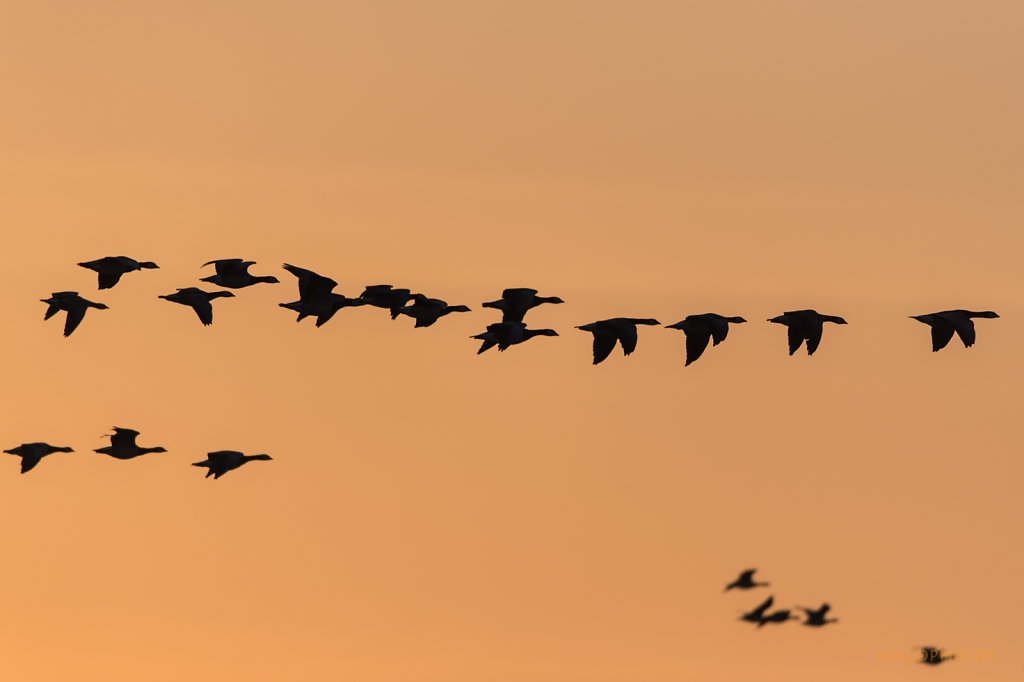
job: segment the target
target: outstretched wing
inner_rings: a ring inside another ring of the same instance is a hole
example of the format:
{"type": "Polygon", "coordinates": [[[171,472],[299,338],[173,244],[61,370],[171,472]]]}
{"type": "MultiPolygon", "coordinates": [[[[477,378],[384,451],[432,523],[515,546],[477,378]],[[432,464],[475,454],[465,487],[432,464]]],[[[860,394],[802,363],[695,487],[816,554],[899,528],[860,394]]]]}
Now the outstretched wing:
{"type": "Polygon", "coordinates": [[[98,273],[98,287],[100,290],[112,288],[113,286],[117,284],[123,272],[119,271],[103,270],[98,273]]]}
{"type": "MultiPolygon", "coordinates": [[[[951,339],[954,333],[954,326],[947,324],[937,324],[931,326],[932,348],[933,352],[937,351],[945,347],[951,339]]],[[[972,341],[973,339],[973,324],[972,326],[972,341]]]]}
{"type": "Polygon", "coordinates": [[[213,318],[213,314],[212,305],[210,301],[197,296],[196,300],[191,302],[191,306],[196,313],[203,325],[208,326],[212,324],[213,318]]]}
{"type": "Polygon", "coordinates": [[[83,305],[81,306],[72,306],[67,309],[67,315],[64,330],[64,336],[66,337],[70,336],[83,320],[87,309],[87,307],[83,305]]]}
{"type": "Polygon", "coordinates": [[[635,350],[638,336],[637,329],[635,324],[625,324],[618,330],[618,338],[621,344],[625,356],[627,356],[635,350]]]}
{"type": "Polygon", "coordinates": [[[593,365],[599,364],[609,356],[615,345],[617,340],[616,336],[609,334],[594,333],[593,348],[593,365]]]}
{"type": "Polygon", "coordinates": [[[703,321],[707,324],[713,341],[713,345],[717,345],[726,339],[729,328],[729,322],[717,315],[705,317],[703,321]]]}
{"type": "Polygon", "coordinates": [[[135,440],[139,433],[137,430],[114,427],[114,434],[110,436],[111,440],[111,447],[118,449],[123,448],[130,448],[135,446],[135,440]]]}
{"type": "Polygon", "coordinates": [[[788,333],[789,355],[793,355],[801,345],[804,339],[803,331],[794,324],[792,324],[787,327],[788,333]]]}
{"type": "Polygon", "coordinates": [[[21,473],[26,473],[37,465],[41,461],[42,457],[39,455],[23,455],[21,462],[21,473]]]}
{"type": "Polygon", "coordinates": [[[973,321],[968,318],[963,318],[957,317],[954,322],[954,326],[957,333],[961,339],[965,347],[971,347],[975,341],[975,329],[973,321]]]}
{"type": "MultiPolygon", "coordinates": [[[[686,341],[686,358],[685,367],[698,359],[705,350],[710,338],[709,332],[703,328],[685,331],[686,341]]],[[[748,574],[753,572],[744,572],[748,574]]]]}
{"type": "Polygon", "coordinates": [[[823,329],[823,324],[821,320],[809,321],[806,328],[807,349],[808,355],[812,355],[818,347],[821,340],[823,329]]]}

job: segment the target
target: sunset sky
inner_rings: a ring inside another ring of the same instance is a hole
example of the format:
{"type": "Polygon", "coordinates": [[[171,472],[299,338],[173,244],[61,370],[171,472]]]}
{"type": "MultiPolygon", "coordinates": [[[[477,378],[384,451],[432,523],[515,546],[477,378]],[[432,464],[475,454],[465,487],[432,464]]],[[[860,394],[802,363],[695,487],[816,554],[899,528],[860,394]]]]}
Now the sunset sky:
{"type": "Polygon", "coordinates": [[[0,450],[36,440],[74,447],[20,476],[16,457],[0,454],[1,563],[0,678],[21,682],[327,682],[655,682],[1024,680],[1024,557],[1020,397],[1024,374],[1024,6],[1019,1],[635,2],[436,0],[432,2],[8,0],[0,5],[0,219],[3,232],[0,450]],[[376,308],[343,309],[321,330],[276,305],[298,298],[285,262],[333,277],[347,296],[388,282],[472,308],[421,330],[376,308]],[[644,326],[635,354],[591,365],[591,335],[573,327],[617,315],[675,322],[706,311],[748,319],[685,369],[682,332],[644,326]],[[509,287],[531,287],[566,301],[530,311],[526,322],[561,334],[478,356],[474,339],[499,313],[479,306],[509,287]],[[204,328],[190,310],[156,298],[214,273],[201,263],[235,256],[257,261],[251,272],[280,278],[214,302],[215,324],[204,328]],[[907,316],[957,308],[997,311],[1001,318],[976,320],[978,344],[931,353],[928,327],[907,316]],[[817,353],[787,356],[785,330],[765,319],[803,307],[845,317],[848,326],[827,325],[817,353]],[[817,630],[793,622],[759,629],[736,619],[771,594],[780,608],[829,604],[839,623],[817,630]],[[68,289],[103,304],[66,340],[39,300],[68,289]],[[75,263],[119,254],[160,264],[97,292],[96,275],[75,263]],[[169,450],[124,462],[95,453],[113,425],[140,430],[139,443],[169,450]],[[223,448],[273,455],[212,481],[191,464],[223,448]],[[921,645],[941,646],[963,658],[933,669],[908,660],[921,645]],[[771,588],[722,592],[741,570],[754,567],[771,588]]]}

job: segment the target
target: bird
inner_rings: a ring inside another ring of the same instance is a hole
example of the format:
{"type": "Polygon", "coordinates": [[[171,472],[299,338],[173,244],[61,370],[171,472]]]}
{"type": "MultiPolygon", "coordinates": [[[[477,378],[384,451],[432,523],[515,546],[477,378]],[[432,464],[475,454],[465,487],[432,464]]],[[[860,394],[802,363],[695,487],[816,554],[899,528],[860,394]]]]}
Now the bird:
{"type": "Polygon", "coordinates": [[[117,427],[113,427],[114,434],[109,435],[111,442],[110,446],[94,450],[94,452],[105,454],[118,459],[127,460],[149,453],[160,453],[167,452],[165,448],[159,446],[155,447],[141,447],[136,444],[136,437],[140,434],[136,430],[117,427]]]}
{"type": "Polygon", "coordinates": [[[120,277],[126,273],[142,269],[157,269],[159,265],[148,261],[139,261],[123,256],[108,256],[96,260],[78,263],[81,267],[93,270],[98,273],[98,286],[99,290],[111,288],[118,283],[120,277]]]}
{"type": "Polygon", "coordinates": [[[791,616],[791,612],[788,608],[784,610],[779,610],[766,615],[763,615],[756,625],[760,628],[767,623],[781,623],[791,619],[797,619],[797,616],[791,616]]]}
{"type": "Polygon", "coordinates": [[[280,306],[298,313],[297,322],[308,316],[316,316],[316,327],[320,327],[330,320],[337,311],[345,307],[359,306],[366,305],[366,302],[359,298],[349,298],[343,295],[331,292],[325,305],[318,304],[314,305],[306,304],[301,300],[290,303],[279,304],[280,306]]]}
{"type": "Polygon", "coordinates": [[[788,329],[789,352],[792,356],[805,340],[808,355],[812,355],[818,347],[822,337],[823,322],[830,322],[838,324],[848,324],[842,317],[820,314],[813,310],[786,311],[783,315],[767,319],[771,322],[786,325],[788,329]]]}
{"type": "Polygon", "coordinates": [[[392,319],[396,319],[398,315],[407,302],[415,296],[409,289],[396,289],[389,285],[370,285],[365,287],[359,298],[369,305],[382,308],[388,309],[392,319]]]}
{"type": "Polygon", "coordinates": [[[838,619],[826,619],[825,616],[831,606],[827,603],[823,603],[819,609],[813,610],[807,607],[798,607],[805,611],[807,617],[803,624],[806,626],[813,626],[818,627],[823,626],[828,623],[838,622],[838,619]]]}
{"type": "Polygon", "coordinates": [[[765,611],[772,606],[774,600],[773,596],[769,596],[766,600],[753,610],[746,613],[741,616],[741,620],[760,624],[764,616],[765,611]]]}
{"type": "Polygon", "coordinates": [[[398,313],[411,317],[415,320],[415,328],[431,326],[441,317],[451,313],[460,312],[469,312],[470,308],[464,305],[451,306],[441,299],[429,298],[422,294],[413,294],[412,298],[414,302],[399,309],[398,313]]]}
{"type": "Polygon", "coordinates": [[[36,466],[41,460],[44,457],[57,452],[73,452],[72,448],[68,447],[54,446],[44,442],[35,442],[22,444],[12,449],[4,450],[5,453],[16,455],[21,457],[21,473],[24,474],[36,466]]]}
{"type": "Polygon", "coordinates": [[[483,303],[482,306],[501,310],[503,314],[502,322],[522,322],[526,312],[532,308],[545,303],[559,304],[564,302],[560,297],[542,297],[537,295],[537,290],[529,288],[507,288],[503,290],[501,299],[483,303]]]}
{"type": "Polygon", "coordinates": [[[753,581],[753,575],[757,569],[749,569],[742,572],[737,579],[726,586],[725,591],[735,588],[744,589],[749,589],[762,586],[769,586],[771,583],[763,582],[757,582],[753,581]]]}
{"type": "Polygon", "coordinates": [[[222,451],[209,452],[206,460],[191,464],[194,466],[203,467],[207,467],[208,471],[206,477],[213,475],[215,480],[229,471],[233,470],[238,468],[248,461],[259,460],[270,460],[272,459],[268,454],[246,455],[241,452],[227,450],[222,451]]]}
{"type": "Polygon", "coordinates": [[[931,326],[932,346],[933,352],[940,350],[948,344],[954,333],[958,334],[965,348],[971,347],[975,341],[975,331],[974,324],[971,318],[997,318],[999,317],[994,311],[985,311],[951,310],[909,317],[931,326]]]}
{"type": "Polygon", "coordinates": [[[299,313],[296,321],[300,321],[307,316],[325,317],[324,322],[331,317],[336,310],[335,301],[332,297],[332,290],[338,285],[335,280],[318,274],[312,271],[285,263],[282,267],[298,278],[299,300],[289,303],[280,303],[281,307],[292,310],[299,313]]]}
{"type": "Polygon", "coordinates": [[[710,339],[715,347],[726,338],[729,328],[729,323],[743,323],[747,321],[743,318],[735,316],[727,317],[712,313],[696,315],[689,315],[683,320],[671,325],[666,325],[666,328],[683,330],[686,340],[686,360],[684,366],[688,366],[701,356],[710,339]]]}
{"type": "Polygon", "coordinates": [[[943,656],[941,648],[927,646],[925,647],[921,647],[921,658],[919,662],[931,665],[937,665],[945,661],[956,659],[955,655],[943,656]]]}
{"type": "Polygon", "coordinates": [[[578,329],[590,332],[594,335],[593,348],[593,365],[598,364],[608,357],[618,341],[621,345],[624,355],[628,356],[634,351],[637,343],[637,332],[636,325],[659,325],[660,321],[650,318],[612,318],[576,327],[578,329]]]}
{"type": "Polygon", "coordinates": [[[488,325],[485,332],[469,337],[484,341],[477,352],[479,354],[497,345],[500,352],[513,345],[522,343],[536,336],[558,336],[556,331],[549,329],[527,329],[525,323],[519,322],[502,322],[488,325]]]}
{"type": "Polygon", "coordinates": [[[212,324],[213,318],[212,300],[221,297],[234,297],[232,293],[223,291],[207,292],[195,287],[179,288],[174,294],[157,296],[159,298],[191,307],[196,313],[203,325],[208,326],[212,324]]]}
{"type": "Polygon", "coordinates": [[[209,282],[223,287],[235,289],[247,287],[259,283],[279,283],[278,279],[273,276],[255,276],[249,273],[248,268],[256,261],[245,261],[239,258],[214,260],[204,263],[203,267],[215,264],[216,274],[201,279],[201,281],[209,282]]]}
{"type": "Polygon", "coordinates": [[[107,305],[90,301],[81,297],[76,291],[53,292],[50,299],[41,299],[43,303],[48,303],[49,307],[45,313],[44,320],[48,320],[60,310],[65,310],[67,313],[64,330],[64,336],[67,337],[71,335],[82,321],[88,308],[108,309],[107,305]]]}

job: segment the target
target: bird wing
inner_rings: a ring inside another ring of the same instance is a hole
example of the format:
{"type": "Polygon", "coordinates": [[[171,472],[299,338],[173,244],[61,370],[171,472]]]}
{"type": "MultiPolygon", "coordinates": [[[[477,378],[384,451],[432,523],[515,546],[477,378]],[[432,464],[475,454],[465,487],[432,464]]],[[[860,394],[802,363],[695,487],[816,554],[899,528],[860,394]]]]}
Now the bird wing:
{"type": "Polygon", "coordinates": [[[618,329],[618,338],[621,344],[624,354],[628,356],[635,350],[638,337],[637,329],[635,324],[626,324],[618,329]]]}
{"type": "Polygon", "coordinates": [[[598,364],[609,356],[616,344],[617,337],[613,335],[594,332],[593,351],[593,364],[598,364]]]}
{"type": "Polygon", "coordinates": [[[203,325],[208,326],[212,324],[213,318],[213,311],[211,301],[201,297],[195,297],[197,298],[189,303],[201,321],[203,325]]]}
{"type": "Polygon", "coordinates": [[[88,306],[82,305],[80,306],[72,306],[67,309],[67,315],[64,330],[64,336],[66,337],[70,336],[83,320],[88,306]]]}
{"type": "Polygon", "coordinates": [[[49,303],[48,308],[44,317],[44,321],[49,319],[62,309],[57,303],[49,303]]]}
{"type": "Polygon", "coordinates": [[[751,612],[759,617],[763,615],[766,610],[772,606],[774,600],[773,596],[769,596],[762,604],[751,612]]]}
{"type": "Polygon", "coordinates": [[[812,355],[818,347],[821,340],[823,329],[823,324],[821,320],[807,322],[806,333],[807,344],[806,346],[808,355],[812,355]]]}
{"type": "Polygon", "coordinates": [[[804,335],[802,329],[800,329],[798,325],[792,323],[787,327],[788,331],[789,355],[793,355],[801,345],[804,339],[804,335]]]}
{"type": "Polygon", "coordinates": [[[686,366],[697,360],[705,350],[710,338],[710,334],[708,330],[704,329],[696,329],[685,331],[686,341],[686,366]]]}
{"type": "Polygon", "coordinates": [[[704,320],[710,332],[713,341],[713,345],[717,345],[726,339],[729,328],[729,323],[724,319],[716,315],[712,316],[708,315],[704,320]]]}
{"type": "MultiPolygon", "coordinates": [[[[946,323],[944,324],[935,324],[931,325],[932,348],[933,352],[937,351],[945,347],[951,339],[954,333],[955,329],[952,324],[946,323]]],[[[971,337],[973,342],[973,323],[971,326],[971,337]]]]}
{"type": "Polygon", "coordinates": [[[965,347],[971,347],[975,341],[975,327],[973,321],[968,318],[959,316],[953,319],[953,325],[957,334],[959,335],[965,347]]]}
{"type": "Polygon", "coordinates": [[[114,427],[114,434],[110,436],[111,440],[111,447],[116,448],[131,447],[135,446],[135,440],[139,432],[135,430],[114,427]]]}
{"type": "Polygon", "coordinates": [[[98,285],[99,290],[112,288],[113,286],[117,284],[123,272],[119,271],[105,270],[100,270],[98,273],[98,285]]]}
{"type": "Polygon", "coordinates": [[[751,582],[756,569],[750,569],[742,572],[738,577],[737,582],[751,582]]]}
{"type": "Polygon", "coordinates": [[[26,473],[37,465],[41,460],[43,456],[36,454],[32,455],[23,455],[21,462],[21,473],[26,473]]]}

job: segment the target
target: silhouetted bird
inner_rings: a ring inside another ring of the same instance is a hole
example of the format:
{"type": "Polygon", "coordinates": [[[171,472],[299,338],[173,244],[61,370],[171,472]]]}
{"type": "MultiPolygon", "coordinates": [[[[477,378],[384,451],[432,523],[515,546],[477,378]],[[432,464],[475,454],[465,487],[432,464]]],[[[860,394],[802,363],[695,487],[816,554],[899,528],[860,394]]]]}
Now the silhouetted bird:
{"type": "Polygon", "coordinates": [[[519,322],[502,322],[488,325],[486,332],[469,337],[484,341],[476,354],[480,354],[497,344],[499,351],[503,351],[512,345],[522,343],[536,336],[559,336],[553,329],[526,329],[525,323],[519,322]]]}
{"type": "Polygon", "coordinates": [[[624,355],[628,356],[634,351],[637,343],[637,332],[636,325],[656,325],[660,324],[658,320],[647,318],[613,318],[575,327],[578,329],[590,332],[594,335],[593,348],[593,364],[595,365],[607,358],[618,341],[623,351],[624,355]]]}
{"type": "Polygon", "coordinates": [[[415,296],[409,289],[395,289],[390,285],[368,285],[359,298],[371,306],[388,309],[392,319],[395,319],[407,302],[415,296]]]}
{"type": "Polygon", "coordinates": [[[948,344],[955,332],[959,335],[965,347],[971,347],[975,341],[975,331],[974,324],[971,318],[998,318],[997,313],[990,311],[977,312],[964,310],[949,310],[925,315],[911,316],[911,318],[931,326],[932,346],[933,352],[940,350],[948,344]]]}
{"type": "Polygon", "coordinates": [[[307,316],[313,316],[318,318],[319,326],[326,322],[341,307],[333,296],[332,291],[337,284],[335,280],[323,276],[309,270],[285,263],[282,267],[298,278],[299,300],[291,303],[281,303],[280,306],[298,313],[296,321],[300,321],[307,316]]]}
{"type": "Polygon", "coordinates": [[[271,460],[272,458],[266,454],[262,454],[249,456],[237,451],[217,451],[208,453],[208,458],[201,462],[193,463],[193,466],[203,467],[207,467],[208,471],[206,477],[213,475],[215,479],[230,471],[238,468],[248,461],[259,460],[271,460]]]}
{"type": "Polygon", "coordinates": [[[35,467],[41,460],[44,457],[57,452],[73,452],[72,448],[66,447],[53,446],[43,442],[37,442],[23,444],[3,452],[21,457],[21,474],[25,473],[35,467]]]}
{"type": "Polygon", "coordinates": [[[231,297],[235,296],[230,292],[219,291],[215,292],[207,292],[195,287],[179,288],[176,293],[168,295],[160,295],[159,298],[191,307],[196,313],[203,325],[208,326],[212,324],[213,318],[212,300],[221,297],[231,297]]]}
{"type": "Polygon", "coordinates": [[[114,434],[110,435],[111,445],[106,447],[94,450],[94,452],[105,454],[118,459],[127,460],[149,453],[161,453],[166,452],[165,448],[159,446],[155,447],[139,447],[135,441],[139,434],[136,430],[114,427],[114,434]]]}
{"type": "Polygon", "coordinates": [[[432,325],[441,317],[454,312],[467,312],[471,309],[464,305],[451,306],[441,299],[429,298],[422,294],[413,294],[412,298],[414,302],[400,309],[398,313],[412,317],[415,321],[415,327],[427,327],[432,325]]]}
{"type": "Polygon", "coordinates": [[[758,624],[761,624],[765,611],[773,605],[773,596],[770,596],[756,608],[751,611],[746,613],[741,616],[741,620],[758,624]]]}
{"type": "Polygon", "coordinates": [[[789,352],[791,356],[806,339],[807,354],[812,356],[821,341],[823,322],[832,322],[838,324],[848,324],[842,317],[820,314],[813,310],[788,311],[782,315],[769,319],[767,321],[786,325],[788,329],[789,352]]]}
{"type": "Polygon", "coordinates": [[[308,316],[316,316],[316,327],[320,327],[330,320],[339,309],[366,305],[366,302],[358,298],[349,298],[341,294],[331,293],[326,306],[322,305],[305,305],[302,300],[285,304],[278,304],[282,307],[298,312],[297,322],[308,316]]]}
{"type": "Polygon", "coordinates": [[[745,319],[741,317],[726,317],[716,314],[709,313],[688,316],[683,320],[671,325],[665,325],[671,329],[678,329],[684,331],[686,342],[686,356],[685,367],[697,360],[703,353],[710,339],[713,339],[713,345],[717,345],[726,339],[730,323],[745,323],[745,319]]]}
{"type": "Polygon", "coordinates": [[[209,282],[223,287],[235,289],[247,287],[259,283],[279,283],[278,279],[273,276],[252,276],[248,271],[249,266],[253,265],[256,261],[245,261],[239,258],[213,260],[203,264],[203,267],[213,264],[216,269],[216,274],[208,277],[202,278],[201,281],[209,282]]]}
{"type": "Polygon", "coordinates": [[[735,588],[744,589],[749,589],[762,586],[769,586],[769,583],[765,582],[757,582],[753,581],[753,575],[756,571],[756,569],[749,569],[742,572],[736,580],[726,586],[725,591],[735,588]]]}
{"type": "Polygon", "coordinates": [[[825,616],[831,606],[827,603],[823,603],[819,609],[815,610],[805,607],[798,607],[805,611],[807,617],[803,624],[807,626],[822,626],[829,623],[839,622],[837,619],[826,619],[825,616]]]}
{"type": "Polygon", "coordinates": [[[107,305],[90,301],[79,296],[77,292],[72,291],[56,292],[51,294],[51,298],[40,300],[49,305],[43,320],[48,320],[62,309],[67,312],[63,336],[68,337],[76,329],[83,319],[88,308],[108,309],[107,305]]]}
{"type": "Polygon", "coordinates": [[[501,310],[503,314],[502,322],[522,322],[526,312],[530,309],[544,303],[559,304],[565,302],[558,297],[543,297],[537,296],[537,290],[529,288],[508,288],[502,291],[502,299],[483,303],[482,306],[501,310]]]}
{"type": "Polygon", "coordinates": [[[791,610],[786,609],[784,610],[779,610],[763,616],[758,623],[758,627],[762,627],[765,623],[780,623],[785,622],[791,619],[798,619],[798,617],[794,615],[791,616],[791,610]]]}
{"type": "Polygon", "coordinates": [[[78,263],[81,267],[93,270],[98,273],[98,288],[102,290],[110,288],[117,284],[121,276],[126,273],[142,269],[155,269],[159,266],[152,262],[144,261],[140,262],[124,256],[107,257],[91,261],[78,263]]]}
{"type": "Polygon", "coordinates": [[[920,662],[926,664],[933,665],[937,665],[945,661],[955,659],[955,655],[943,656],[941,648],[929,647],[921,647],[921,657],[920,662]]]}

